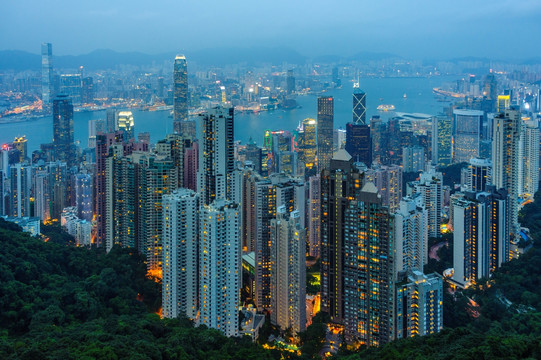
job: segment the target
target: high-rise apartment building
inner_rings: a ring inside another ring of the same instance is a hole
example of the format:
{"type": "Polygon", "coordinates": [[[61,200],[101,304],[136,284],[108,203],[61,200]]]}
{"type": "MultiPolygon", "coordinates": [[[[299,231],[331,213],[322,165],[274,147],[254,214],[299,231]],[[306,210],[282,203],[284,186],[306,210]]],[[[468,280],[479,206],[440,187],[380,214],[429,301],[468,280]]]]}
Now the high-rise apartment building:
{"type": "Polygon", "coordinates": [[[163,263],[162,296],[163,317],[170,318],[175,318],[180,315],[184,315],[191,319],[196,319],[198,311],[199,281],[199,195],[190,189],[178,189],[163,197],[163,263]]]}
{"type": "Polygon", "coordinates": [[[493,177],[492,183],[498,188],[504,188],[508,193],[510,197],[510,201],[508,221],[510,221],[509,231],[517,237],[519,232],[518,213],[518,199],[520,191],[519,181],[522,167],[521,140],[523,139],[524,125],[518,107],[513,107],[494,117],[492,161],[493,167],[492,173],[493,177]]]}
{"type": "Polygon", "coordinates": [[[178,134],[184,135],[181,131],[181,123],[187,121],[188,121],[188,85],[187,62],[184,55],[177,55],[174,60],[173,99],[173,131],[178,134]]]}
{"type": "Polygon", "coordinates": [[[317,155],[319,171],[328,168],[333,155],[333,137],[334,115],[334,101],[333,97],[318,97],[317,118],[317,155]]]}
{"type": "Polygon", "coordinates": [[[395,271],[423,271],[423,267],[428,261],[428,230],[427,226],[428,218],[428,214],[422,205],[422,199],[420,193],[410,197],[405,197],[400,203],[400,207],[394,214],[394,231],[395,237],[394,241],[395,251],[395,271]]]}
{"type": "Polygon", "coordinates": [[[539,187],[539,160],[540,134],[538,120],[525,121],[525,129],[523,145],[524,146],[522,163],[523,167],[523,171],[521,172],[522,178],[520,182],[522,186],[521,195],[526,196],[533,197],[539,187]]]}
{"type": "Polygon", "coordinates": [[[32,184],[31,166],[27,164],[16,163],[10,167],[10,183],[11,187],[10,202],[11,216],[16,217],[30,217],[30,203],[32,184]]]}
{"type": "Polygon", "coordinates": [[[422,198],[424,206],[428,213],[428,237],[440,238],[441,234],[440,226],[441,224],[441,213],[443,204],[443,184],[442,173],[436,172],[433,168],[428,171],[425,171],[420,174],[420,180],[410,183],[408,187],[408,195],[415,194],[420,194],[422,198]]]}
{"type": "Polygon", "coordinates": [[[199,116],[199,158],[198,181],[198,190],[201,194],[201,204],[206,205],[210,204],[217,199],[228,199],[231,189],[231,178],[234,167],[234,135],[233,131],[234,117],[234,108],[229,108],[216,107],[199,116]]]}
{"type": "Polygon", "coordinates": [[[238,205],[220,198],[210,205],[202,205],[200,212],[200,233],[199,268],[199,319],[198,324],[217,329],[227,336],[238,336],[239,328],[239,313],[238,309],[240,298],[241,272],[240,215],[238,205]]]}
{"type": "Polygon", "coordinates": [[[306,266],[305,262],[306,246],[306,232],[301,223],[302,214],[297,210],[289,212],[283,204],[277,210],[276,218],[272,220],[270,226],[272,250],[271,258],[273,265],[271,273],[271,321],[283,330],[291,329],[294,334],[305,330],[306,326],[306,266]]]}
{"type": "Polygon", "coordinates": [[[469,162],[469,166],[467,170],[467,179],[466,184],[469,191],[477,192],[481,191],[486,191],[488,185],[492,183],[492,163],[490,159],[476,158],[472,158],[469,162]]]}
{"type": "Polygon", "coordinates": [[[403,176],[402,167],[395,165],[383,165],[379,166],[375,166],[371,169],[366,169],[365,171],[366,181],[373,182],[376,186],[381,197],[384,205],[389,207],[390,212],[394,212],[399,208],[401,200],[403,196],[403,191],[402,187],[403,181],[403,176]]]}
{"type": "Polygon", "coordinates": [[[452,161],[451,130],[451,117],[444,115],[439,115],[432,118],[432,165],[445,166],[450,165],[452,161]]]}
{"type": "Polygon", "coordinates": [[[409,146],[402,149],[402,163],[404,172],[416,172],[424,170],[426,165],[425,162],[425,148],[418,146],[409,146]]]}
{"type": "Polygon", "coordinates": [[[321,178],[319,174],[309,178],[308,183],[309,187],[308,204],[308,216],[307,220],[308,234],[308,245],[309,249],[308,251],[309,255],[318,258],[320,255],[321,223],[321,178]]]}

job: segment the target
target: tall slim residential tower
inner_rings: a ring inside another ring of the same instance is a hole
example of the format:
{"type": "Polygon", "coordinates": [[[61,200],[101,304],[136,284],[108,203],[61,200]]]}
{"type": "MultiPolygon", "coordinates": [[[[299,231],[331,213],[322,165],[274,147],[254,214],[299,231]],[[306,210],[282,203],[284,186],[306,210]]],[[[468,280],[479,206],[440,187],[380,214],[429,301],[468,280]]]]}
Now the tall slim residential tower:
{"type": "Polygon", "coordinates": [[[330,164],[330,161],[333,155],[333,136],[334,114],[334,101],[333,97],[318,97],[317,118],[317,154],[319,171],[328,168],[330,164]]]}
{"type": "Polygon", "coordinates": [[[66,162],[70,168],[75,162],[74,128],[73,121],[73,107],[71,99],[65,95],[58,95],[53,101],[53,144],[55,159],[66,162]]]}
{"type": "Polygon", "coordinates": [[[508,220],[510,223],[509,231],[514,235],[518,235],[519,231],[518,214],[518,208],[519,184],[521,164],[521,139],[523,135],[524,127],[520,111],[518,107],[513,107],[494,117],[492,158],[493,168],[493,184],[498,188],[504,188],[508,193],[510,197],[509,215],[508,220]]]}
{"type": "Polygon", "coordinates": [[[344,150],[340,150],[334,156],[329,169],[325,169],[321,174],[321,245],[320,249],[321,265],[321,306],[322,310],[329,313],[332,321],[338,323],[344,323],[344,297],[343,286],[344,282],[345,252],[344,243],[345,209],[351,200],[359,197],[361,189],[364,184],[364,174],[353,166],[353,158],[344,150]]]}
{"type": "Polygon", "coordinates": [[[42,79],[41,83],[42,91],[42,100],[44,108],[49,108],[53,95],[53,79],[52,56],[52,44],[48,43],[44,43],[41,45],[42,65],[42,79]]]}
{"type": "Polygon", "coordinates": [[[523,157],[523,169],[522,176],[523,180],[521,182],[523,188],[522,190],[522,194],[533,197],[537,191],[539,186],[539,157],[540,133],[537,119],[525,122],[524,146],[523,157]]]}
{"type": "Polygon", "coordinates": [[[309,178],[309,187],[308,212],[307,226],[308,228],[308,235],[309,255],[318,258],[320,255],[321,224],[321,198],[320,194],[321,186],[321,178],[319,174],[309,178]]]}
{"type": "Polygon", "coordinates": [[[16,163],[10,167],[11,193],[11,199],[10,203],[11,215],[15,217],[26,217],[30,216],[30,202],[32,186],[31,167],[27,164],[16,163]]]}
{"type": "Polygon", "coordinates": [[[386,343],[393,339],[393,275],[393,231],[392,218],[388,212],[388,208],[383,206],[377,192],[375,185],[368,182],[362,188],[356,200],[348,200],[344,209],[343,250],[342,278],[334,281],[335,291],[342,291],[343,302],[339,304],[344,310],[344,318],[343,322],[346,341],[358,343],[369,346],[378,346],[386,343]]]}
{"type": "Polygon", "coordinates": [[[405,197],[400,203],[400,208],[394,215],[395,253],[395,272],[416,270],[422,272],[424,264],[428,263],[428,233],[427,224],[428,216],[427,212],[422,206],[422,200],[420,194],[409,197],[405,197]]]}
{"type": "Polygon", "coordinates": [[[234,108],[228,108],[216,107],[211,109],[206,113],[199,115],[199,158],[198,181],[198,188],[201,195],[201,204],[208,205],[217,199],[228,199],[231,191],[231,179],[234,168],[234,108]]]}
{"type": "Polygon", "coordinates": [[[174,63],[174,74],[173,107],[173,129],[176,134],[181,134],[181,122],[188,121],[188,86],[187,63],[186,59],[184,55],[176,55],[174,63]]]}
{"type": "Polygon", "coordinates": [[[205,205],[201,207],[200,220],[199,281],[199,325],[203,325],[220,330],[227,336],[238,336],[239,321],[238,308],[240,297],[241,271],[240,212],[237,204],[221,199],[216,201],[211,205],[205,205]]]}
{"type": "Polygon", "coordinates": [[[490,159],[476,158],[472,158],[469,163],[468,172],[467,186],[469,191],[477,192],[482,191],[486,191],[487,185],[492,184],[492,163],[490,159]]]}
{"type": "Polygon", "coordinates": [[[289,214],[285,206],[280,206],[277,211],[276,219],[271,220],[272,261],[274,265],[271,274],[271,298],[272,302],[271,321],[285,331],[288,327],[295,333],[304,331],[306,326],[306,272],[305,255],[306,233],[301,224],[301,213],[296,210],[289,214]]]}
{"type": "Polygon", "coordinates": [[[196,319],[198,308],[198,294],[199,288],[198,284],[199,272],[198,264],[199,258],[199,195],[188,189],[179,189],[163,197],[163,263],[162,296],[163,316],[167,318],[173,318],[184,315],[191,319],[196,319]]]}
{"type": "Polygon", "coordinates": [[[440,226],[441,224],[441,214],[443,203],[443,187],[442,173],[436,172],[433,168],[428,171],[422,172],[420,175],[420,180],[414,182],[409,186],[408,195],[417,193],[421,195],[423,201],[423,205],[428,212],[428,237],[440,238],[441,234],[440,226]]]}

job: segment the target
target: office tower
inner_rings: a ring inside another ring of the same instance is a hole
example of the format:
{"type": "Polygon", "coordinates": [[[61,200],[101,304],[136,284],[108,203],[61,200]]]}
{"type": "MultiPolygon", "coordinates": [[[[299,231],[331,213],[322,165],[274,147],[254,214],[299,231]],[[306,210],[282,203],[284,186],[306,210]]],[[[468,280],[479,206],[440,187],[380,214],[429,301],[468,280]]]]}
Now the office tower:
{"type": "Polygon", "coordinates": [[[395,237],[394,241],[395,249],[395,272],[416,270],[422,272],[424,264],[428,263],[428,214],[422,205],[422,200],[420,194],[415,194],[417,195],[405,197],[400,202],[400,207],[394,214],[394,231],[395,237]]]}
{"type": "Polygon", "coordinates": [[[510,105],[511,99],[510,95],[506,94],[507,95],[498,95],[497,99],[496,108],[497,112],[500,113],[505,113],[506,110],[509,109],[510,105]]]}
{"type": "Polygon", "coordinates": [[[477,192],[482,191],[486,191],[487,185],[492,183],[492,163],[490,159],[476,158],[472,158],[469,162],[469,166],[467,169],[467,177],[466,184],[469,191],[477,192]]]}
{"type": "Polygon", "coordinates": [[[199,272],[198,262],[199,258],[199,195],[190,189],[177,189],[170,194],[163,196],[163,267],[162,290],[162,313],[164,318],[175,318],[183,314],[191,319],[196,319],[198,308],[198,298],[199,286],[198,282],[199,272]]]}
{"type": "Polygon", "coordinates": [[[318,167],[320,171],[329,167],[331,159],[333,155],[333,135],[334,113],[334,102],[333,97],[318,97],[317,118],[317,151],[318,167]]]}
{"type": "Polygon", "coordinates": [[[442,185],[442,173],[436,172],[433,168],[420,174],[420,180],[410,183],[408,191],[408,195],[415,194],[421,194],[424,206],[428,212],[428,237],[439,238],[441,235],[440,224],[441,226],[441,216],[443,196],[442,185]]]}
{"type": "Polygon", "coordinates": [[[272,159],[271,168],[273,173],[278,173],[282,171],[280,167],[281,159],[279,159],[283,156],[290,157],[289,155],[293,150],[293,136],[289,131],[274,131],[271,133],[272,139],[272,159]]]}
{"type": "Polygon", "coordinates": [[[23,162],[26,160],[27,156],[27,140],[25,136],[20,136],[22,137],[15,137],[15,138],[12,144],[13,148],[19,151],[19,157],[18,162],[23,162]]]}
{"type": "Polygon", "coordinates": [[[539,162],[540,134],[537,120],[525,121],[524,147],[523,156],[523,170],[522,175],[523,179],[522,183],[523,187],[522,193],[526,196],[533,197],[537,191],[539,186],[539,162]]]}
{"type": "Polygon", "coordinates": [[[453,163],[467,162],[472,158],[479,156],[479,146],[481,138],[481,133],[484,115],[484,111],[455,109],[453,113],[454,118],[452,136],[453,163]]]}
{"type": "Polygon", "coordinates": [[[88,132],[89,136],[88,143],[88,148],[94,149],[96,146],[96,136],[98,133],[102,133],[106,131],[105,124],[106,126],[105,121],[101,120],[89,120],[88,125],[88,132]]]}
{"type": "Polygon", "coordinates": [[[416,172],[424,170],[425,166],[425,148],[418,146],[414,146],[410,147],[404,147],[402,150],[402,163],[404,172],[416,172]]]}
{"type": "Polygon", "coordinates": [[[396,303],[395,338],[399,339],[408,337],[421,336],[437,333],[443,329],[443,281],[441,275],[436,273],[424,275],[422,271],[416,270],[405,276],[396,285],[396,303]]]}
{"type": "Polygon", "coordinates": [[[272,257],[273,266],[271,276],[271,322],[284,330],[291,329],[294,334],[304,331],[306,326],[306,249],[306,231],[301,225],[301,213],[297,210],[290,212],[290,214],[282,204],[277,210],[276,219],[271,220],[270,228],[272,247],[272,257]]]}
{"type": "Polygon", "coordinates": [[[238,307],[240,299],[241,267],[240,222],[238,204],[219,199],[210,205],[202,205],[200,212],[200,240],[199,263],[199,298],[200,304],[199,325],[205,325],[219,330],[227,336],[238,336],[238,307]]]}
{"type": "Polygon", "coordinates": [[[41,46],[41,59],[42,63],[41,86],[41,96],[44,108],[49,108],[51,102],[54,96],[53,89],[53,78],[52,55],[52,44],[48,43],[43,43],[41,46]]]}
{"type": "Polygon", "coordinates": [[[123,131],[124,135],[124,141],[128,141],[135,138],[134,123],[134,119],[133,115],[131,111],[120,111],[117,116],[117,124],[116,129],[123,131]]]}
{"type": "Polygon", "coordinates": [[[447,166],[451,164],[451,117],[444,115],[439,115],[432,118],[432,165],[447,166]]]}
{"type": "MultiPolygon", "coordinates": [[[[250,253],[255,251],[256,233],[256,225],[257,221],[256,216],[256,183],[262,180],[262,177],[252,169],[246,168],[242,172],[241,189],[242,195],[241,208],[241,241],[244,254],[245,253],[250,253]]],[[[254,285],[255,283],[255,277],[254,279],[254,285]]]]}
{"type": "Polygon", "coordinates": [[[253,165],[254,169],[257,173],[261,174],[262,170],[262,149],[259,147],[250,139],[250,142],[246,145],[245,152],[245,165],[249,163],[253,165]]]}
{"type": "Polygon", "coordinates": [[[93,217],[92,191],[93,187],[92,176],[91,174],[76,174],[75,177],[76,205],[77,213],[78,218],[86,221],[91,222],[93,217]]]}
{"type": "Polygon", "coordinates": [[[308,239],[309,255],[316,258],[320,256],[321,221],[321,193],[320,189],[321,185],[321,179],[319,174],[310,177],[308,181],[309,187],[308,212],[308,239]]]}
{"type": "Polygon", "coordinates": [[[82,96],[82,78],[80,74],[62,74],[59,78],[59,86],[60,84],[59,94],[64,94],[71,98],[72,102],[75,104],[81,104],[82,96]]]}
{"type": "Polygon", "coordinates": [[[382,165],[369,169],[365,170],[366,181],[374,183],[376,187],[384,205],[389,207],[390,213],[394,212],[399,208],[402,197],[403,189],[402,190],[403,178],[402,167],[395,165],[382,165]]]}
{"type": "Polygon", "coordinates": [[[348,123],[346,126],[346,142],[345,149],[353,158],[357,162],[362,162],[369,168],[372,164],[372,146],[370,128],[368,125],[361,123],[348,123]]]}
{"type": "MultiPolygon", "coordinates": [[[[330,293],[342,291],[342,301],[336,304],[343,307],[343,322],[345,339],[350,343],[354,342],[369,346],[378,346],[386,343],[393,339],[393,291],[393,228],[392,219],[387,207],[383,206],[373,183],[365,183],[356,200],[347,200],[343,213],[343,244],[337,244],[336,247],[343,247],[342,251],[334,254],[342,254],[343,258],[342,267],[334,271],[335,277],[329,283],[335,287],[330,293]]],[[[340,240],[334,237],[333,241],[340,240]]]]}
{"type": "Polygon", "coordinates": [[[198,142],[192,142],[191,147],[185,149],[184,158],[184,176],[183,174],[184,186],[185,188],[197,191],[197,184],[198,162],[199,158],[198,149],[198,142]]]}
{"type": "Polygon", "coordinates": [[[333,151],[335,152],[346,147],[346,130],[341,128],[333,131],[333,151]]]}
{"type": "Polygon", "coordinates": [[[487,186],[487,192],[467,193],[463,196],[454,198],[452,207],[453,215],[453,251],[454,273],[452,278],[455,283],[462,287],[468,287],[482,277],[488,277],[505,262],[510,260],[510,241],[507,216],[510,202],[507,192],[503,189],[496,190],[496,186],[487,186]]]}
{"type": "Polygon", "coordinates": [[[287,73],[286,84],[286,88],[287,94],[292,94],[295,92],[296,88],[295,79],[294,75],[293,70],[288,70],[287,73]]]}
{"type": "MultiPolygon", "coordinates": [[[[256,291],[255,303],[259,310],[268,309],[272,307],[271,296],[272,252],[272,243],[270,235],[270,228],[271,220],[276,218],[277,208],[283,205],[286,207],[287,214],[297,209],[301,214],[305,214],[305,192],[304,183],[299,181],[294,180],[282,174],[272,174],[269,179],[258,181],[255,185],[255,203],[256,225],[255,252],[256,266],[255,293],[256,291]]],[[[302,229],[305,226],[304,216],[301,220],[302,229]]]]}
{"type": "Polygon", "coordinates": [[[321,172],[321,234],[320,247],[321,269],[321,309],[329,314],[332,322],[343,323],[344,319],[344,314],[343,310],[344,298],[343,286],[345,261],[344,235],[345,217],[344,210],[352,199],[358,198],[364,182],[364,174],[353,166],[353,158],[344,150],[340,150],[334,155],[329,167],[321,172]]]}
{"type": "Polygon", "coordinates": [[[173,109],[173,130],[175,133],[183,135],[181,132],[181,122],[188,120],[188,86],[187,63],[184,55],[176,55],[174,62],[174,77],[173,82],[174,86],[173,109]]]}
{"type": "MultiPolygon", "coordinates": [[[[136,248],[136,227],[139,220],[136,215],[139,205],[137,195],[137,176],[135,166],[129,158],[125,157],[123,144],[114,144],[109,147],[105,170],[106,178],[106,251],[110,251],[114,245],[118,245],[122,247],[136,248]]],[[[147,219],[139,219],[143,222],[147,219]]]]}
{"type": "Polygon", "coordinates": [[[486,75],[484,85],[483,94],[488,102],[488,105],[486,111],[490,112],[494,112],[496,108],[497,94],[498,93],[497,86],[497,82],[494,74],[491,72],[486,75]]]}
{"type": "Polygon", "coordinates": [[[74,133],[73,120],[73,107],[71,99],[65,95],[57,95],[53,101],[53,144],[55,156],[55,160],[65,161],[68,165],[70,167],[74,165],[76,160],[75,157],[74,133]]]}
{"type": "Polygon", "coordinates": [[[18,163],[11,166],[10,169],[11,200],[10,202],[11,216],[16,217],[27,217],[31,216],[30,211],[30,201],[32,185],[31,165],[18,163]]]}
{"type": "Polygon", "coordinates": [[[217,199],[229,199],[231,176],[234,169],[234,108],[229,108],[216,107],[211,109],[206,113],[199,115],[199,158],[198,181],[198,188],[201,195],[201,204],[206,205],[210,204],[217,199]]]}
{"type": "Polygon", "coordinates": [[[110,108],[106,110],[106,122],[104,132],[108,133],[106,134],[113,133],[117,130],[118,130],[117,125],[118,123],[117,118],[118,114],[115,108],[110,108]]]}
{"type": "Polygon", "coordinates": [[[492,174],[493,178],[492,183],[498,188],[504,188],[508,193],[510,197],[510,202],[508,220],[510,223],[509,231],[517,237],[519,232],[518,213],[518,204],[520,172],[522,159],[520,142],[523,137],[524,125],[521,116],[520,111],[517,107],[513,107],[494,117],[492,162],[493,166],[492,174]]]}
{"type": "Polygon", "coordinates": [[[316,156],[317,146],[317,137],[316,135],[317,123],[315,119],[307,118],[302,121],[301,128],[299,132],[298,147],[299,161],[304,168],[304,172],[305,178],[316,175],[317,173],[317,160],[316,156]]]}
{"type": "Polygon", "coordinates": [[[94,89],[93,78],[91,77],[85,77],[83,78],[82,79],[81,100],[82,104],[90,104],[94,103],[94,89]]]}
{"type": "Polygon", "coordinates": [[[366,95],[363,91],[359,89],[359,84],[355,82],[354,86],[353,99],[353,123],[359,125],[368,125],[366,122],[366,95]]]}

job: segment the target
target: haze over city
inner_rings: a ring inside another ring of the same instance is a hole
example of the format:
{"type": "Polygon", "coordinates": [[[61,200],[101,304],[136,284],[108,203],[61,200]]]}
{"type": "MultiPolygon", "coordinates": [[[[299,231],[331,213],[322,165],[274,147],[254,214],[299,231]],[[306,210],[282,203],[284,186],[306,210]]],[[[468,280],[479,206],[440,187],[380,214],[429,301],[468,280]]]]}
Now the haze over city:
{"type": "Polygon", "coordinates": [[[36,53],[36,42],[53,42],[56,55],[79,55],[98,49],[111,49],[122,52],[135,51],[152,54],[174,51],[190,51],[220,47],[283,46],[291,48],[307,56],[334,55],[349,56],[361,51],[374,52],[385,52],[416,59],[431,58],[447,59],[467,56],[486,57],[493,59],[527,59],[541,56],[540,40],[535,36],[541,32],[541,1],[470,1],[464,0],[444,2],[427,0],[413,1],[318,1],[291,1],[281,0],[269,2],[237,1],[112,1],[101,0],[88,2],[68,1],[31,1],[5,1],[0,7],[0,49],[21,50],[36,53]]]}

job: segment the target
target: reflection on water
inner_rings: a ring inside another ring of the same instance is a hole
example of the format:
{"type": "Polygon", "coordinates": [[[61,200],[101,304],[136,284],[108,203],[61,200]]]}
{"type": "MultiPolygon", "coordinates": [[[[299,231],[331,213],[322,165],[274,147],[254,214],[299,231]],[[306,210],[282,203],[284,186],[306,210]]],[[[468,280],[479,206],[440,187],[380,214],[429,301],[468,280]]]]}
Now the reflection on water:
{"type": "MultiPolygon", "coordinates": [[[[386,118],[390,117],[393,113],[383,113],[376,110],[377,106],[381,104],[394,104],[397,112],[418,112],[430,114],[438,114],[447,103],[437,102],[432,93],[432,88],[454,79],[447,77],[435,77],[433,78],[385,78],[361,79],[360,88],[367,93],[367,119],[376,114],[386,118]]],[[[308,117],[317,118],[317,98],[314,94],[296,97],[300,108],[289,110],[276,110],[268,112],[252,113],[235,113],[235,138],[245,143],[251,137],[261,146],[264,130],[288,130],[293,131],[303,119],[308,117]]],[[[26,122],[10,124],[0,124],[0,143],[10,142],[16,136],[27,135],[29,152],[39,148],[40,143],[52,142],[52,115],[26,122]]],[[[172,131],[172,119],[168,117],[168,111],[147,112],[135,110],[134,115],[136,133],[143,132],[150,132],[152,143],[162,138],[168,133],[172,131]]],[[[345,124],[352,120],[352,86],[346,82],[342,89],[336,89],[325,93],[325,96],[333,96],[335,100],[335,128],[345,128],[345,124]]],[[[86,147],[88,142],[88,121],[94,119],[105,119],[105,111],[74,113],[74,138],[82,147],[86,147]]]]}

